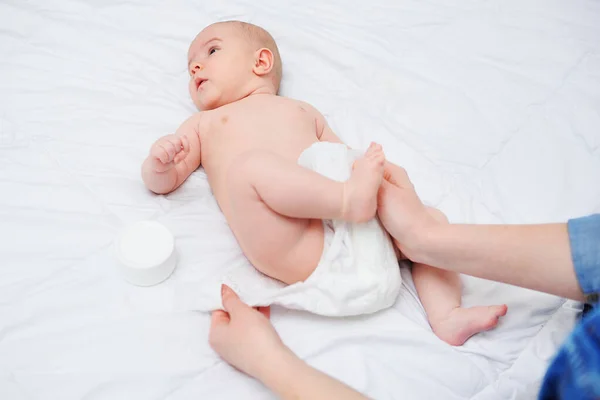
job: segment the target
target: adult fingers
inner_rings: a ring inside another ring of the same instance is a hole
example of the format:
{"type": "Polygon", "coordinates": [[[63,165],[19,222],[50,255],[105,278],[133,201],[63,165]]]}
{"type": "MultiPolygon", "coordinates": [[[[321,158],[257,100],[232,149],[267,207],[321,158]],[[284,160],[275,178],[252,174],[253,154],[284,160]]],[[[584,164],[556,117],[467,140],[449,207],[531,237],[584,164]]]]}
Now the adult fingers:
{"type": "Polygon", "coordinates": [[[387,180],[383,180],[379,188],[378,193],[378,204],[380,205],[384,203],[388,198],[390,190],[391,191],[398,190],[398,187],[387,180]]]}
{"type": "Polygon", "coordinates": [[[384,181],[387,181],[396,186],[403,187],[410,182],[410,181],[406,172],[405,169],[392,163],[386,161],[384,168],[384,181]]]}
{"type": "Polygon", "coordinates": [[[221,310],[217,310],[212,313],[211,317],[211,321],[208,340],[210,345],[215,351],[219,352],[222,343],[227,343],[228,330],[227,329],[229,322],[229,315],[225,312],[221,310]]]}
{"type": "Polygon", "coordinates": [[[224,284],[222,284],[221,289],[222,301],[224,309],[230,314],[235,314],[241,310],[245,308],[250,308],[246,304],[241,301],[238,296],[231,288],[224,284]]]}
{"type": "Polygon", "coordinates": [[[258,306],[260,307],[256,307],[257,311],[258,311],[268,319],[270,319],[270,317],[271,311],[270,306],[258,306]]]}
{"type": "Polygon", "coordinates": [[[230,317],[228,313],[222,310],[217,310],[212,312],[211,317],[211,327],[214,326],[219,326],[228,324],[230,320],[230,317]]]}

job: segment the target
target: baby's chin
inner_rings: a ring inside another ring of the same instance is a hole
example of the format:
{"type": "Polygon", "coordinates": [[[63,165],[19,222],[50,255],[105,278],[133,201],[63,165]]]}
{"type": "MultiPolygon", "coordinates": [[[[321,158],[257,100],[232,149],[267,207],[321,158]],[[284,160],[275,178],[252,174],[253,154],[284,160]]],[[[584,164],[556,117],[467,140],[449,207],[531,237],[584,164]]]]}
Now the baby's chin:
{"type": "Polygon", "coordinates": [[[206,93],[202,96],[198,93],[194,93],[191,87],[189,92],[191,100],[199,111],[207,111],[216,108],[212,103],[215,101],[210,99],[211,96],[207,96],[206,93]]]}
{"type": "Polygon", "coordinates": [[[207,104],[199,99],[197,98],[192,98],[192,100],[198,111],[208,111],[215,108],[216,107],[211,107],[211,103],[207,104]]]}
{"type": "Polygon", "coordinates": [[[198,97],[192,99],[196,107],[199,111],[208,111],[216,109],[224,105],[219,99],[210,98],[210,96],[203,96],[206,98],[202,99],[198,97]]]}
{"type": "Polygon", "coordinates": [[[202,105],[195,101],[194,100],[194,104],[197,110],[200,111],[206,111],[206,110],[202,105]]]}

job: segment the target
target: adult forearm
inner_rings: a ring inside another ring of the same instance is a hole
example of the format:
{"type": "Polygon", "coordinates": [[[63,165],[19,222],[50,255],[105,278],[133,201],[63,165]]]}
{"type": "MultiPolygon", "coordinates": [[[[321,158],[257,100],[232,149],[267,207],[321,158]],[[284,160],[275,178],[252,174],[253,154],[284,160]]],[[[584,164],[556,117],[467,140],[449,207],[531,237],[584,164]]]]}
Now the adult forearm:
{"type": "Polygon", "coordinates": [[[578,300],[582,299],[582,293],[576,278],[571,255],[568,233],[566,224],[522,225],[452,225],[437,225],[421,235],[414,253],[411,257],[414,261],[470,275],[511,284],[578,300]]]}
{"type": "Polygon", "coordinates": [[[335,399],[364,400],[366,397],[339,381],[311,367],[292,353],[291,351],[287,351],[279,358],[277,363],[273,363],[258,377],[261,381],[282,399],[297,399],[324,400],[335,399]]]}

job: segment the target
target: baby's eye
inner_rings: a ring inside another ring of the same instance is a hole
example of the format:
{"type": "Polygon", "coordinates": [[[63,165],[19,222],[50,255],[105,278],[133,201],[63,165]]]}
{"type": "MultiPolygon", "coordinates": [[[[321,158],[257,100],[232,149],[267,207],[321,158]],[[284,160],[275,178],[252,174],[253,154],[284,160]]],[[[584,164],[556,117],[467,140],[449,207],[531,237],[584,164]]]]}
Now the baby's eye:
{"type": "Polygon", "coordinates": [[[214,54],[217,50],[217,48],[213,48],[215,47],[211,48],[210,47],[208,54],[210,55],[214,54]]]}

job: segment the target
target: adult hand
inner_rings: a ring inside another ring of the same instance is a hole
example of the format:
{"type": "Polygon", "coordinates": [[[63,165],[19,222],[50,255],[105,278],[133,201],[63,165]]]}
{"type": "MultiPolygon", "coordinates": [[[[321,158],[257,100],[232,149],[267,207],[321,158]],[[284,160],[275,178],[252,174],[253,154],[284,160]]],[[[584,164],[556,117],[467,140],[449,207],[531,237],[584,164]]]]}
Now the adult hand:
{"type": "Polygon", "coordinates": [[[418,244],[421,237],[426,234],[428,229],[437,222],[428,211],[415,192],[413,185],[404,169],[387,161],[384,168],[384,179],[378,193],[378,215],[383,225],[393,238],[395,243],[406,257],[410,258],[418,244]]]}
{"type": "Polygon", "coordinates": [[[282,399],[309,399],[318,400],[333,399],[364,400],[364,396],[337,380],[311,367],[291,352],[282,342],[269,321],[270,309],[266,307],[253,308],[243,303],[229,287],[222,285],[222,294],[224,311],[213,311],[209,336],[210,345],[224,360],[249,375],[258,379],[282,399]]]}
{"type": "Polygon", "coordinates": [[[266,367],[277,364],[278,359],[282,354],[289,351],[282,342],[269,320],[270,314],[270,307],[253,308],[242,302],[232,289],[222,284],[222,298],[225,311],[219,310],[212,313],[211,323],[209,335],[209,342],[212,348],[228,363],[249,375],[261,379],[266,367]]]}

